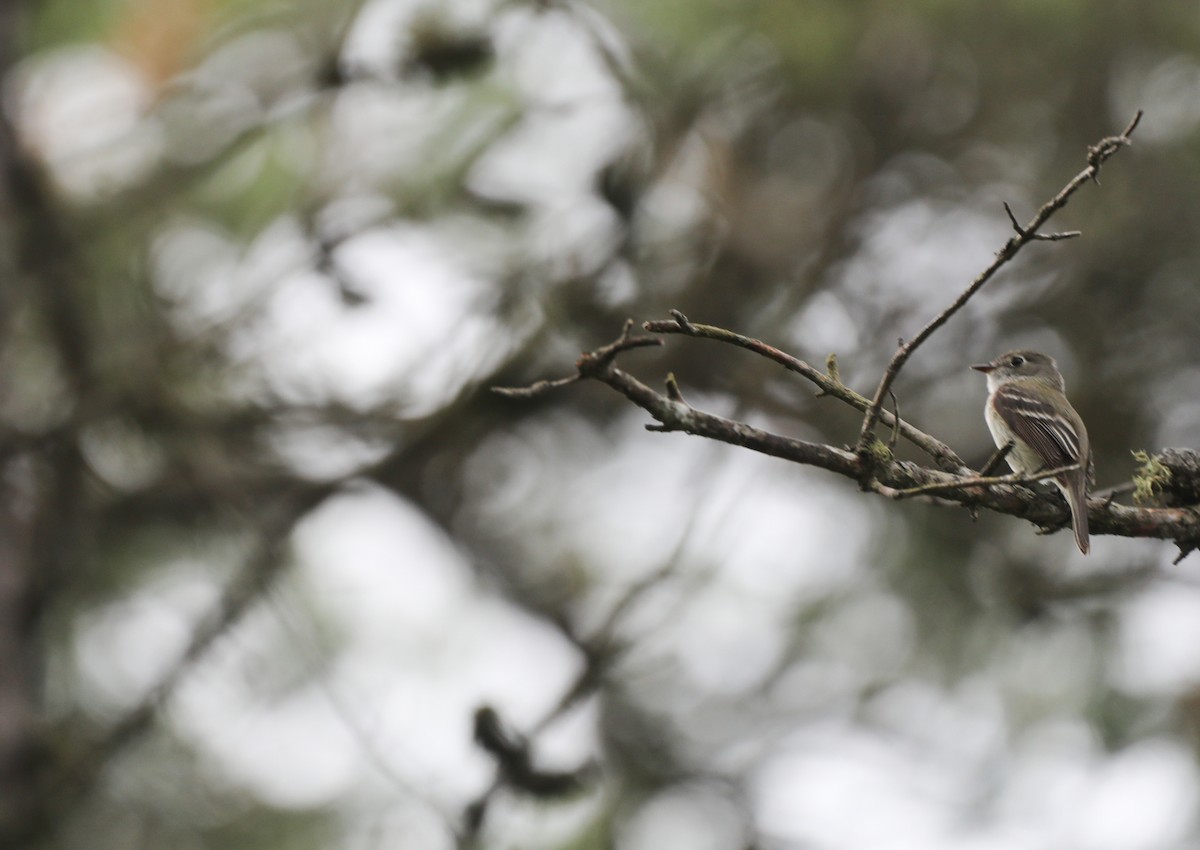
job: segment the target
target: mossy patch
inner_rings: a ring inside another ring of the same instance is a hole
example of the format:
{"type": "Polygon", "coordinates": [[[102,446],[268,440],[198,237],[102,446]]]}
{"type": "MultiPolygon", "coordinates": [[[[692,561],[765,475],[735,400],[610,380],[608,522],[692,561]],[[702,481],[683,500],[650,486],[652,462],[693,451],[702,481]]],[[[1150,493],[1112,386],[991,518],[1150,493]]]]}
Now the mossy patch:
{"type": "Polygon", "coordinates": [[[1172,481],[1172,472],[1161,460],[1158,455],[1153,455],[1143,450],[1139,450],[1132,453],[1134,458],[1140,465],[1133,477],[1134,490],[1133,498],[1136,503],[1141,504],[1156,501],[1158,497],[1172,481]]]}

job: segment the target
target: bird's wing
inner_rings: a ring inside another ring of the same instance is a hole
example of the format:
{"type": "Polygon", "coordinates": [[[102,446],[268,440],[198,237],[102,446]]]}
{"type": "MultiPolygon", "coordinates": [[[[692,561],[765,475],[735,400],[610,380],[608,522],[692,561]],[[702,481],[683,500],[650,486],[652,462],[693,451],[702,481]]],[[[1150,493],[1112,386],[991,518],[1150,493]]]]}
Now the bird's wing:
{"type": "MultiPolygon", "coordinates": [[[[1050,469],[1080,462],[1080,434],[1071,417],[1060,414],[1050,402],[1019,387],[1010,384],[998,388],[994,394],[992,403],[996,412],[1018,437],[1035,450],[1042,460],[1044,468],[1050,469]]],[[[1066,409],[1071,410],[1068,403],[1066,409]]]]}

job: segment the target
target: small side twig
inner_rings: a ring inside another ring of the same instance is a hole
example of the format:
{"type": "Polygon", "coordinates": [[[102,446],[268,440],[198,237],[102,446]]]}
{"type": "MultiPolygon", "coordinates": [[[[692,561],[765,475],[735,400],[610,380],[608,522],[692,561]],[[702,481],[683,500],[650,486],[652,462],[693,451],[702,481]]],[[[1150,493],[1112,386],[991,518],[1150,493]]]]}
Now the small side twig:
{"type": "Polygon", "coordinates": [[[537,381],[525,387],[508,387],[496,386],[490,388],[492,392],[505,397],[527,399],[534,398],[557,388],[569,385],[581,379],[581,375],[577,373],[572,375],[557,379],[546,379],[537,381]]]}
{"type": "Polygon", "coordinates": [[[1015,447],[1015,442],[1009,439],[1004,446],[998,448],[984,465],[980,472],[980,476],[990,476],[1008,456],[1015,447]]]}
{"type": "MultiPolygon", "coordinates": [[[[665,386],[667,398],[673,402],[685,405],[688,404],[684,399],[676,377],[673,372],[668,374],[665,381],[665,386]]],[[[649,423],[644,426],[647,431],[664,433],[678,430],[676,426],[667,423],[659,422],[649,423]]]]}
{"type": "Polygon", "coordinates": [[[668,373],[665,383],[668,397],[673,401],[682,402],[684,401],[677,379],[674,373],[668,373]]]}
{"type": "Polygon", "coordinates": [[[490,388],[492,392],[505,397],[527,399],[536,397],[557,388],[574,383],[584,378],[593,376],[597,371],[610,364],[618,354],[624,351],[642,347],[662,346],[662,340],[654,337],[638,336],[629,335],[635,323],[632,319],[628,319],[623,328],[621,336],[615,341],[590,352],[583,353],[577,361],[575,374],[556,379],[537,381],[525,387],[510,387],[494,386],[490,388]]]}
{"type": "Polygon", "coordinates": [[[891,434],[888,443],[889,450],[894,450],[898,440],[899,432],[900,415],[897,397],[894,392],[889,392],[893,405],[893,425],[891,434]]]}
{"type": "Polygon", "coordinates": [[[1019,223],[1008,202],[1004,202],[1003,206],[1014,230],[1019,236],[1042,241],[1059,241],[1082,236],[1082,230],[1066,231],[1047,234],[1035,232],[1031,233],[1019,223]]]}
{"type": "Polygon", "coordinates": [[[675,309],[670,309],[668,312],[675,320],[681,332],[688,335],[696,335],[696,329],[682,311],[675,309]]]}

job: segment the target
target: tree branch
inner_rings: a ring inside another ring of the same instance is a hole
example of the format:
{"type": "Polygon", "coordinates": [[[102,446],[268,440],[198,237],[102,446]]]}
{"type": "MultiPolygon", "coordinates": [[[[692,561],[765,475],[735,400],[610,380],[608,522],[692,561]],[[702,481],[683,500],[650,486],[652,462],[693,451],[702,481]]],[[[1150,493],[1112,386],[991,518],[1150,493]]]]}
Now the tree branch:
{"type": "MultiPolygon", "coordinates": [[[[600,381],[648,412],[658,423],[646,427],[660,431],[676,431],[702,436],[797,463],[821,468],[859,482],[868,464],[873,473],[868,489],[892,499],[938,493],[940,501],[989,510],[1023,519],[1043,529],[1057,529],[1069,525],[1069,509],[1061,499],[1050,498],[1021,485],[1064,472],[1058,468],[1027,477],[1001,476],[967,476],[893,459],[886,450],[865,460],[858,452],[780,435],[696,409],[684,401],[656,391],[616,366],[616,353],[636,347],[628,333],[628,322],[625,333],[615,342],[580,357],[580,377],[600,381]]],[[[1089,500],[1089,526],[1092,534],[1175,541],[1185,554],[1200,545],[1200,509],[1193,507],[1149,507],[1120,505],[1110,500],[1089,500]]],[[[686,333],[677,320],[673,323],[647,323],[647,328],[662,332],[686,333]]],[[[718,330],[688,323],[694,335],[719,338],[718,330]]],[[[826,374],[815,372],[823,383],[835,388],[826,374]]]]}

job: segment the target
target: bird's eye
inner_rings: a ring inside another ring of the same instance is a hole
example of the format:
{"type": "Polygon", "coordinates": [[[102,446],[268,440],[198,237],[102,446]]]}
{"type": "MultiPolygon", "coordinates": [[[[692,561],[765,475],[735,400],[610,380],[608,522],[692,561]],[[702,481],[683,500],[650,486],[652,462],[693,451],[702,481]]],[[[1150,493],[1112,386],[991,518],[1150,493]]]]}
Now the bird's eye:
{"type": "Polygon", "coordinates": [[[1009,362],[1012,367],[1020,367],[1026,360],[1021,356],[1017,355],[1012,357],[1009,362]]]}

